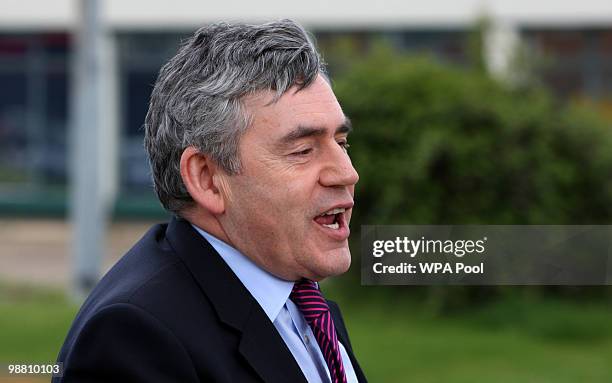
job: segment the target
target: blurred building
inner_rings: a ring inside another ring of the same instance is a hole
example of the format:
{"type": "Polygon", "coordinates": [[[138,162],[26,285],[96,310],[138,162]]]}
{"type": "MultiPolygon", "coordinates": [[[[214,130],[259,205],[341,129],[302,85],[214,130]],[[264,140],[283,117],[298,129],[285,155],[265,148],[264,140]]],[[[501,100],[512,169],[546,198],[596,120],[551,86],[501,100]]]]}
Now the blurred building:
{"type": "MultiPolygon", "coordinates": [[[[479,17],[487,15],[494,26],[487,41],[486,57],[493,72],[509,66],[509,47],[520,41],[528,54],[542,58],[543,63],[537,72],[538,79],[562,98],[584,98],[596,100],[603,105],[612,105],[612,1],[585,0],[580,2],[526,1],[433,0],[425,2],[391,0],[357,3],[344,0],[325,3],[271,1],[257,2],[204,2],[192,0],[158,1],[130,0],[105,0],[103,6],[103,17],[111,43],[112,73],[108,80],[115,83],[116,108],[111,109],[119,131],[119,198],[117,211],[126,215],[159,214],[160,210],[153,195],[142,143],[142,126],[151,90],[160,66],[175,53],[179,42],[201,25],[219,20],[256,22],[288,17],[298,20],[314,33],[324,50],[334,46],[334,39],[349,39],[366,48],[372,40],[383,38],[399,50],[427,53],[448,62],[464,66],[469,56],[468,37],[479,17]]],[[[66,208],[69,167],[69,104],[71,89],[71,31],[75,28],[78,2],[74,0],[35,1],[0,0],[0,214],[63,214],[66,208]]]]}

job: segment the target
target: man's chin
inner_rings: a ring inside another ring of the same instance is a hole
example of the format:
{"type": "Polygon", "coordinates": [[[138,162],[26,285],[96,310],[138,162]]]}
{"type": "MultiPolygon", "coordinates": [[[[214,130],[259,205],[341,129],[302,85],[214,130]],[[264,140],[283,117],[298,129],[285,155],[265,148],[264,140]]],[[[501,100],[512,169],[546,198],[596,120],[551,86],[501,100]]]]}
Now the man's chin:
{"type": "Polygon", "coordinates": [[[325,258],[323,261],[315,271],[316,275],[311,279],[319,281],[329,277],[337,276],[343,274],[349,270],[351,263],[351,256],[349,248],[343,248],[341,249],[336,249],[324,253],[325,258]]]}

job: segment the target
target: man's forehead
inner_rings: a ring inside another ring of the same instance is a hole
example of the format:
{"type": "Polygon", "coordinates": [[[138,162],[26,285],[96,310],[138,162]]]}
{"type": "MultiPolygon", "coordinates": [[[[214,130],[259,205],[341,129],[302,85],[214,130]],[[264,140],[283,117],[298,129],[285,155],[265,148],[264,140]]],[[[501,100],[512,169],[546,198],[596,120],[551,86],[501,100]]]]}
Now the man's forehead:
{"type": "Polygon", "coordinates": [[[260,108],[266,106],[273,105],[279,102],[284,103],[290,103],[293,101],[298,101],[305,93],[321,95],[326,98],[330,98],[336,101],[335,96],[331,88],[329,81],[323,75],[319,74],[312,82],[305,87],[295,84],[289,88],[279,97],[276,90],[268,89],[255,91],[243,97],[242,101],[245,106],[252,108],[260,108]]]}
{"type": "Polygon", "coordinates": [[[243,103],[246,112],[250,117],[253,124],[263,123],[267,125],[282,125],[288,128],[295,128],[299,126],[310,127],[327,127],[333,129],[340,126],[347,125],[350,129],[350,122],[345,116],[336,98],[328,84],[322,78],[318,78],[314,83],[302,89],[296,86],[292,87],[278,99],[274,90],[267,90],[254,93],[245,97],[243,103]]]}

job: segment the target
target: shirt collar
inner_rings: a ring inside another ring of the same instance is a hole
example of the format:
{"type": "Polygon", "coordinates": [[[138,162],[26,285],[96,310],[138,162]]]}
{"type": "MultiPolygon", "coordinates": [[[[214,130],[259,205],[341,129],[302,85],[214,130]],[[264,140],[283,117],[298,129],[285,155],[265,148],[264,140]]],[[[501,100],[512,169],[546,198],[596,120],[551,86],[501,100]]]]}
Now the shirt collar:
{"type": "Polygon", "coordinates": [[[288,299],[294,285],[294,281],[286,281],[275,276],[260,267],[249,258],[230,245],[192,224],[195,230],[207,240],[219,254],[259,304],[272,322],[274,322],[278,314],[288,299]]]}

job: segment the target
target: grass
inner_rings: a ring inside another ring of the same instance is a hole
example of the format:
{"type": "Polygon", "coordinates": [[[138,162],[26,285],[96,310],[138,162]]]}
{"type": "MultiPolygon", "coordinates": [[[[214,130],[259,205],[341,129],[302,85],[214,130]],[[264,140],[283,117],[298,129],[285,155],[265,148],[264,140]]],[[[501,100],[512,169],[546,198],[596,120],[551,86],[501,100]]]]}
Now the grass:
{"type": "Polygon", "coordinates": [[[483,307],[444,316],[433,316],[419,304],[406,298],[377,302],[366,293],[366,299],[357,301],[342,295],[334,297],[341,305],[347,326],[350,331],[353,347],[370,381],[375,382],[469,383],[482,382],[510,383],[581,382],[612,382],[612,310],[606,304],[580,304],[554,300],[507,298],[502,302],[495,302],[483,307]]]}
{"type": "Polygon", "coordinates": [[[71,322],[79,308],[69,303],[62,293],[55,291],[48,291],[38,288],[8,286],[0,283],[0,363],[46,363],[55,361],[71,322]]]}
{"type": "MultiPolygon", "coordinates": [[[[361,287],[358,294],[345,295],[332,289],[328,294],[340,303],[351,335],[353,346],[370,382],[404,382],[409,381],[429,383],[519,382],[523,383],[605,382],[612,382],[612,310],[603,303],[589,305],[548,300],[508,299],[478,309],[442,316],[431,315],[420,305],[407,298],[385,299],[384,288],[361,287]]],[[[77,308],[69,303],[61,293],[29,288],[0,285],[0,363],[15,362],[47,362],[54,361],[77,308]]]]}
{"type": "Polygon", "coordinates": [[[482,329],[464,320],[410,318],[409,309],[383,312],[366,308],[361,310],[353,309],[345,314],[353,319],[349,323],[355,349],[363,363],[363,367],[372,381],[397,382],[413,381],[426,382],[606,382],[612,381],[612,374],[609,363],[612,358],[612,341],[608,339],[594,342],[570,342],[538,336],[516,329],[509,328],[496,330],[491,328],[482,329]]]}

